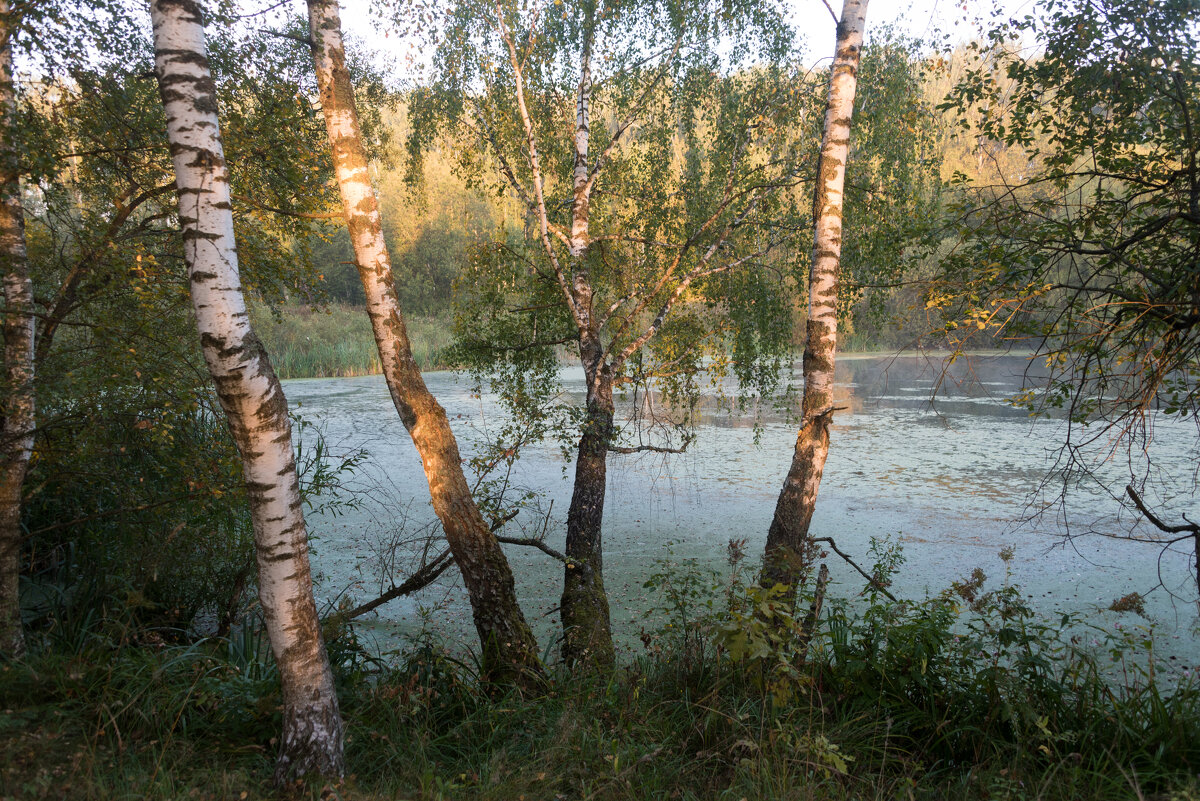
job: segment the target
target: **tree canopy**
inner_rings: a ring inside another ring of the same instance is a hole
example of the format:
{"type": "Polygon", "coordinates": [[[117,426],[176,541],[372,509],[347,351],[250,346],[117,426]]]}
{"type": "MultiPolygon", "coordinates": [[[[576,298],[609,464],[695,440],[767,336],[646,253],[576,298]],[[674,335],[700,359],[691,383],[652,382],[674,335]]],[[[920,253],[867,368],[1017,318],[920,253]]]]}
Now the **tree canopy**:
{"type": "MultiPolygon", "coordinates": [[[[477,254],[462,282],[464,352],[474,364],[536,370],[538,386],[552,373],[553,346],[574,340],[582,319],[604,331],[604,348],[621,380],[644,381],[661,371],[660,386],[681,399],[695,390],[694,376],[706,358],[714,370],[738,370],[745,383],[769,387],[790,344],[789,275],[797,198],[812,160],[804,155],[814,127],[805,118],[813,99],[788,60],[790,34],[777,10],[765,3],[732,8],[650,3],[642,5],[614,4],[541,15],[505,7],[501,33],[493,7],[460,4],[449,18],[431,90],[413,99],[414,148],[431,146],[439,135],[449,136],[464,172],[478,185],[516,196],[528,217],[508,220],[507,235],[477,254]],[[581,52],[590,47],[592,150],[588,169],[587,247],[571,244],[577,112],[581,52]],[[537,143],[537,165],[527,157],[529,139],[537,143]],[[576,296],[581,280],[589,285],[587,302],[576,296]],[[744,62],[764,56],[767,65],[751,69],[744,62]],[[519,54],[515,62],[507,51],[506,34],[519,54]],[[731,44],[726,54],[716,45],[723,37],[731,44]],[[541,234],[540,207],[545,209],[545,237],[541,234]]],[[[524,381],[508,397],[526,396],[533,385],[524,381]]]]}
{"type": "Polygon", "coordinates": [[[1108,0],[1101,2],[1053,2],[993,30],[989,41],[975,45],[977,59],[949,93],[944,107],[958,113],[962,136],[976,139],[982,151],[998,155],[993,168],[972,179],[959,172],[948,206],[956,242],[941,261],[941,279],[928,293],[928,306],[950,310],[949,330],[965,345],[976,331],[995,333],[1034,350],[1049,373],[1024,399],[1033,411],[1064,407],[1075,422],[1098,423],[1079,445],[1113,433],[1135,442],[1148,432],[1153,411],[1195,416],[1200,402],[1200,337],[1200,173],[1196,170],[1200,137],[1200,30],[1195,3],[1179,0],[1149,4],[1108,0]]]}

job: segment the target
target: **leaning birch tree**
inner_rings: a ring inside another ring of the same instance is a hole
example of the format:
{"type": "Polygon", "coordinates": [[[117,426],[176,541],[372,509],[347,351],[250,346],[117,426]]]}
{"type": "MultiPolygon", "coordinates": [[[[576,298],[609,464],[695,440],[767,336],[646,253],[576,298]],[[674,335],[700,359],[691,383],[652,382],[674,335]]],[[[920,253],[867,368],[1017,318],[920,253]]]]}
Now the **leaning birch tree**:
{"type": "Polygon", "coordinates": [[[280,674],[283,696],[283,728],[275,776],[277,783],[304,774],[340,775],[343,770],[343,731],[333,679],[313,596],[307,537],[285,397],[265,351],[250,326],[239,276],[228,176],[220,134],[215,87],[208,61],[201,10],[196,0],[151,0],[156,72],[167,120],[167,132],[175,173],[189,286],[204,356],[241,457],[255,538],[259,592],[267,633],[280,674]]]}
{"type": "Polygon", "coordinates": [[[850,149],[850,134],[868,0],[845,0],[837,31],[835,55],[830,74],[823,135],[813,205],[814,240],[809,283],[809,298],[803,368],[804,381],[801,422],[793,458],[776,506],[765,549],[762,582],[765,587],[783,585],[785,602],[794,603],[795,592],[809,569],[813,556],[809,530],[829,447],[829,429],[835,408],[833,399],[845,178],[850,149]]]}
{"type": "Polygon", "coordinates": [[[458,446],[444,409],[428,389],[413,356],[403,313],[399,306],[389,252],[385,244],[378,201],[369,174],[350,74],[346,66],[338,0],[308,0],[314,65],[345,216],[386,383],[395,406],[422,459],[434,507],[468,592],[481,647],[484,673],[490,680],[519,683],[541,674],[536,640],[520,609],[510,566],[496,537],[474,501],[463,471],[458,446]]]}
{"type": "Polygon", "coordinates": [[[20,611],[19,582],[20,553],[22,538],[21,519],[23,486],[33,447],[35,423],[34,360],[34,336],[35,322],[32,283],[26,251],[20,172],[13,134],[16,99],[13,70],[13,13],[7,0],[0,0],[0,268],[3,274],[3,332],[4,340],[3,363],[4,399],[0,429],[0,656],[21,656],[25,647],[20,611]]]}

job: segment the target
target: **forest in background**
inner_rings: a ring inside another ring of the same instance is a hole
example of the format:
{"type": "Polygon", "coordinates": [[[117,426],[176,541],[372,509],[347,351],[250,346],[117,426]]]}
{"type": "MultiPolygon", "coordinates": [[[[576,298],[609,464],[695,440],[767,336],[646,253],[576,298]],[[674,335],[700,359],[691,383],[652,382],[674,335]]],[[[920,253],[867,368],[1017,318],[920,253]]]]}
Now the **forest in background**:
{"type": "MultiPolygon", "coordinates": [[[[204,59],[155,41],[139,3],[0,3],[7,57],[2,66],[5,308],[4,446],[0,512],[5,622],[0,681],[0,798],[399,797],[970,798],[1197,797],[1198,685],[1155,659],[1150,630],[1099,631],[1091,648],[1070,633],[1088,621],[1041,621],[1015,587],[973,574],[922,599],[894,599],[888,588],[904,557],[882,545],[860,556],[865,588],[853,605],[826,601],[818,562],[830,553],[804,529],[792,579],[766,581],[736,540],[722,573],[675,565],[653,581],[662,621],[633,662],[614,664],[599,554],[606,460],[641,450],[675,451],[690,441],[702,381],[729,380],[740,400],[792,403],[803,433],[835,410],[798,405],[785,387],[807,342],[812,254],[831,71],[797,64],[789,19],[771,3],[585,3],[542,16],[525,4],[450,3],[428,10],[384,4],[399,26],[416,21],[438,53],[421,85],[398,93],[364,54],[342,49],[335,2],[310,0],[305,18],[223,3],[154,0],[156,32],[171,22],[207,47],[204,59]],[[401,653],[373,654],[355,636],[355,606],[317,608],[308,582],[310,615],[287,635],[310,656],[298,667],[278,638],[269,565],[302,563],[279,581],[307,582],[303,520],[284,528],[288,552],[264,550],[266,481],[250,477],[255,420],[274,413],[282,476],[291,471],[282,506],[312,518],[352,504],[356,457],[332,455],[311,421],[289,423],[276,403],[237,412],[239,376],[287,378],[381,373],[424,461],[441,532],[392,578],[394,599],[450,571],[461,572],[480,641],[448,644],[419,633],[401,653]],[[531,541],[504,533],[521,502],[486,480],[544,437],[579,451],[568,531],[531,541]],[[420,379],[420,369],[462,368],[503,401],[512,423],[465,475],[449,422],[420,379]],[[501,547],[537,547],[564,564],[563,649],[539,650],[522,615],[501,547]],[[195,293],[207,281],[250,305],[244,339],[221,339],[195,293]],[[185,172],[216,164],[219,180],[181,189],[198,197],[227,184],[210,212],[230,218],[227,235],[177,205],[185,172]],[[170,71],[200,95],[185,111],[219,120],[221,152],[188,141],[170,71]],[[665,419],[614,420],[613,390],[665,398],[665,419]],[[565,360],[581,365],[591,386],[585,408],[561,404],[553,375],[565,360]],[[203,243],[221,240],[241,274],[197,266],[203,243]],[[274,370],[220,365],[260,356],[254,328],[274,370]],[[324,704],[316,713],[296,701],[302,685],[324,704]]],[[[870,25],[861,57],[839,224],[838,351],[1006,349],[1034,353],[1050,377],[1013,402],[1137,445],[1159,415],[1195,416],[1197,257],[1199,251],[1196,12],[1186,0],[1153,4],[1049,1],[1025,18],[997,19],[985,39],[946,53],[870,25]]],[[[1198,536],[1131,479],[1128,504],[1162,531],[1148,549],[1198,536]]],[[[1137,595],[1113,601],[1132,616],[1143,609],[1137,595]]]]}
{"type": "MultiPolygon", "coordinates": [[[[404,95],[396,95],[382,121],[390,146],[374,168],[383,211],[385,237],[406,279],[397,286],[402,305],[414,317],[429,321],[415,337],[425,355],[419,357],[424,369],[444,369],[456,365],[450,352],[457,282],[474,249],[526,223],[511,196],[494,197],[471,188],[445,156],[425,159],[419,176],[412,175],[403,146],[409,133],[404,95]]],[[[366,324],[341,318],[338,306],[362,307],[363,299],[346,230],[333,225],[313,235],[309,247],[318,278],[310,290],[316,306],[290,296],[271,306],[260,300],[264,339],[273,354],[277,353],[281,378],[363,375],[380,371],[366,324]],[[313,313],[330,310],[337,323],[313,313]],[[273,309],[278,327],[269,325],[267,311],[273,309]]],[[[998,173],[1017,174],[1021,165],[1002,143],[979,144],[955,135],[956,113],[937,108],[971,59],[966,46],[928,61],[920,56],[919,43],[912,42],[910,55],[920,88],[920,103],[906,110],[909,126],[921,129],[923,159],[935,180],[923,188],[933,201],[943,183],[960,174],[973,181],[992,180],[998,173]]],[[[919,283],[922,272],[906,262],[904,269],[912,285],[863,286],[846,310],[844,350],[851,352],[896,352],[908,349],[945,350],[953,343],[939,333],[940,321],[927,314],[919,283]]],[[[974,349],[1008,348],[1012,345],[985,336],[974,349]]],[[[793,336],[797,347],[802,341],[802,331],[793,336]]]]}

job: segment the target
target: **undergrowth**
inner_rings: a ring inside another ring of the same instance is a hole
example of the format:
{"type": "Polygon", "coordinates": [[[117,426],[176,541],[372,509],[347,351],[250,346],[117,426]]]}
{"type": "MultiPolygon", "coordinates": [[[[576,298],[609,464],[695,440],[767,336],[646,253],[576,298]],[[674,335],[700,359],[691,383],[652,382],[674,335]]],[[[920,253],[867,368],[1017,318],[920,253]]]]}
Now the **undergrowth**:
{"type": "MultiPolygon", "coordinates": [[[[417,636],[402,653],[372,659],[358,646],[352,629],[343,629],[330,645],[347,729],[347,778],[337,788],[314,783],[284,795],[355,799],[1039,799],[1200,799],[1200,691],[1186,679],[1153,673],[1139,636],[1111,635],[1097,651],[1074,620],[1040,621],[1008,583],[993,588],[977,573],[932,598],[895,603],[874,588],[856,603],[830,602],[807,648],[800,650],[785,632],[797,619],[768,592],[683,564],[661,570],[650,582],[668,615],[659,630],[645,635],[646,650],[609,676],[577,675],[558,665],[548,690],[535,698],[489,693],[479,686],[471,660],[458,658],[429,635],[417,636]]],[[[176,646],[147,638],[115,621],[74,618],[49,632],[29,659],[0,666],[0,796],[7,798],[266,798],[278,721],[278,680],[257,627],[247,624],[226,638],[176,646]]],[[[898,562],[880,549],[879,588],[898,562]]]]}

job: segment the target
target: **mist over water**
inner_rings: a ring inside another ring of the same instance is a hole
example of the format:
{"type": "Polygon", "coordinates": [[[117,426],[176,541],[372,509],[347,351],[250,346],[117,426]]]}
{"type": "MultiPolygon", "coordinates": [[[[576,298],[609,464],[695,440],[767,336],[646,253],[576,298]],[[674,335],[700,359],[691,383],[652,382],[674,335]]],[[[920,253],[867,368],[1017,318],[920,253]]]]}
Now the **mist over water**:
{"type": "MultiPolygon", "coordinates": [[[[841,356],[838,367],[838,411],[812,532],[831,537],[868,570],[871,538],[898,539],[907,558],[891,590],[900,597],[923,598],[982,567],[992,588],[1006,580],[1000,549],[1012,546],[1011,576],[1039,611],[1088,613],[1100,627],[1149,625],[1146,620],[1105,610],[1118,597],[1164,585],[1147,596],[1147,610],[1158,646],[1189,665],[1200,661],[1192,630],[1198,620],[1189,551],[1160,553],[1159,546],[1110,538],[1153,533],[1117,503],[1132,475],[1146,481],[1146,502],[1170,523],[1195,508],[1196,423],[1160,416],[1152,420],[1153,443],[1132,455],[1103,437],[1087,451],[1096,468],[1093,479],[1067,486],[1050,472],[1060,460],[1067,429],[1062,419],[1034,418],[1006,401],[1020,389],[1029,360],[1011,356],[976,356],[945,369],[940,359],[921,356],[861,357],[841,356]]],[[[722,567],[729,539],[745,539],[749,570],[755,570],[794,445],[796,426],[779,413],[732,415],[707,402],[695,440],[685,454],[611,455],[604,530],[604,567],[616,636],[632,649],[652,598],[642,585],[664,557],[722,567]]],[[[381,376],[284,382],[291,407],[322,428],[335,453],[364,447],[371,457],[351,483],[364,493],[362,509],[311,521],[324,596],[367,600],[377,595],[380,543],[417,537],[435,523],[420,460],[396,414],[381,376]]],[[[470,612],[456,576],[451,572],[414,599],[395,600],[362,622],[362,631],[387,648],[420,625],[419,608],[432,609],[428,622],[449,633],[471,630],[470,612]]],[[[541,494],[541,512],[549,512],[549,546],[562,550],[573,469],[558,442],[526,447],[510,480],[541,494]]],[[[522,602],[544,648],[557,636],[562,565],[534,548],[507,546],[522,602]]],[[[427,384],[449,414],[465,458],[498,429],[504,417],[493,397],[472,397],[469,377],[443,371],[426,375],[427,384]]],[[[861,577],[832,553],[828,559],[833,596],[855,597],[864,586],[861,577]]],[[[569,397],[582,404],[583,372],[575,367],[561,371],[569,397]]],[[[532,511],[505,528],[514,537],[541,518],[532,511]]],[[[401,549],[397,568],[413,556],[401,549]]]]}

